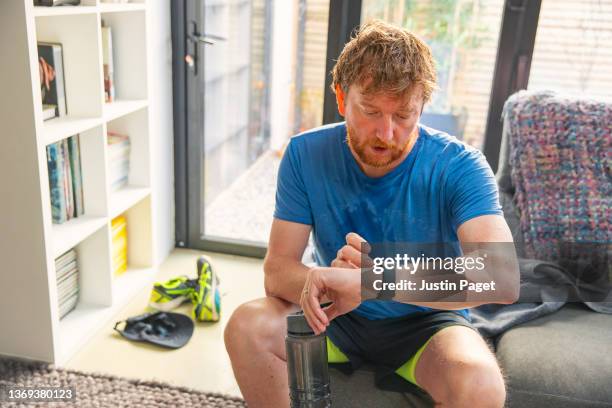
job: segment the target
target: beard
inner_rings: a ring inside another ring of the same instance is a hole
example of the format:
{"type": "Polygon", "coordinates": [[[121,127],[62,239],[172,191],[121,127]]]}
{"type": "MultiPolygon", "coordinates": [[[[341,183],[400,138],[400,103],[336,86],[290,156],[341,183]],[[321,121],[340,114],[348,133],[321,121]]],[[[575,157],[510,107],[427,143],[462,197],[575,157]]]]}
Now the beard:
{"type": "Polygon", "coordinates": [[[377,138],[372,141],[365,140],[361,141],[350,136],[355,133],[348,125],[346,125],[347,133],[346,140],[349,146],[354,152],[362,163],[375,168],[382,168],[387,166],[399,159],[408,148],[411,140],[409,137],[401,146],[394,143],[389,144],[381,141],[377,138]],[[384,154],[376,154],[370,150],[379,148],[385,149],[384,154]]]}

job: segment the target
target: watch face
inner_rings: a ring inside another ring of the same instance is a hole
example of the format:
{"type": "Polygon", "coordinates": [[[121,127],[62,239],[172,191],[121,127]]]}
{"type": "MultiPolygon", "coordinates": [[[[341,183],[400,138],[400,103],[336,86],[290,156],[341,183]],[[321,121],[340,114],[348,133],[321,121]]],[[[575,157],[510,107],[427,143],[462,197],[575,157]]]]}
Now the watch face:
{"type": "Polygon", "coordinates": [[[383,279],[383,289],[379,291],[377,298],[379,300],[392,300],[395,296],[395,289],[389,289],[389,286],[394,286],[396,280],[395,277],[395,269],[385,269],[382,275],[383,279]],[[388,285],[392,283],[394,285],[388,285]]]}

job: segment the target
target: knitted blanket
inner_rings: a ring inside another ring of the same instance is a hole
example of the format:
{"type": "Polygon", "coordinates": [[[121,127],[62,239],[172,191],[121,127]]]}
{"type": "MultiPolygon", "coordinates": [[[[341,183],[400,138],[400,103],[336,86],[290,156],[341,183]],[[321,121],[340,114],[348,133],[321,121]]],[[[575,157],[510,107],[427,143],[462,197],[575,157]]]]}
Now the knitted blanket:
{"type": "Polygon", "coordinates": [[[504,115],[509,127],[510,145],[509,161],[512,182],[516,189],[515,198],[520,215],[520,223],[527,257],[558,262],[564,243],[598,243],[606,246],[612,242],[612,103],[582,99],[569,99],[552,92],[521,91],[508,99],[504,107],[504,115]]]}

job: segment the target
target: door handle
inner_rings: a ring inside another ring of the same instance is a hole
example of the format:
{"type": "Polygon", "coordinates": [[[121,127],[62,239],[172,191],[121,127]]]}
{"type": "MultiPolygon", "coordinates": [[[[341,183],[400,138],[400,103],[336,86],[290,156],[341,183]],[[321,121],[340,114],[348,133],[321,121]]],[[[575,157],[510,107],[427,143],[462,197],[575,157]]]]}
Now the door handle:
{"type": "Polygon", "coordinates": [[[209,37],[197,35],[192,35],[190,39],[194,42],[201,43],[208,45],[213,45],[215,44],[215,40],[209,37]]]}
{"type": "Polygon", "coordinates": [[[228,38],[212,34],[205,34],[201,35],[196,31],[190,35],[189,38],[192,42],[197,43],[202,43],[208,45],[213,45],[218,41],[226,41],[227,39],[228,38]]]}
{"type": "Polygon", "coordinates": [[[228,38],[213,34],[201,34],[198,29],[197,21],[194,20],[190,21],[192,27],[191,30],[187,29],[186,38],[192,45],[192,50],[187,53],[184,58],[187,65],[193,72],[194,75],[198,75],[199,53],[199,44],[209,45],[213,45],[218,41],[226,41],[228,38]]]}

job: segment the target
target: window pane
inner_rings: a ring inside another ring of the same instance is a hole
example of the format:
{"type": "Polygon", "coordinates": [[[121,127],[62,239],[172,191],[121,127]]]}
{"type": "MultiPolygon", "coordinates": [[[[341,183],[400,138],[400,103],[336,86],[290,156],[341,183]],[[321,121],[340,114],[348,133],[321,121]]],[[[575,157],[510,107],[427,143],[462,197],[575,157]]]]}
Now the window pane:
{"type": "Polygon", "coordinates": [[[204,149],[201,205],[204,215],[201,227],[202,238],[213,239],[217,237],[265,243],[268,239],[273,214],[277,171],[281,153],[288,139],[296,133],[322,124],[329,0],[205,0],[203,4],[205,17],[205,34],[224,38],[204,47],[205,55],[204,149]]]}
{"type": "Polygon", "coordinates": [[[529,81],[529,89],[547,89],[572,94],[588,94],[588,96],[609,98],[612,94],[612,36],[612,2],[600,0],[543,0],[540,15],[529,81]]]}
{"type": "Polygon", "coordinates": [[[504,0],[363,0],[362,22],[377,18],[403,27],[411,31],[424,40],[432,49],[437,66],[438,82],[438,89],[434,94],[431,101],[425,108],[420,122],[437,129],[445,131],[481,149],[485,130],[504,0]]]}

